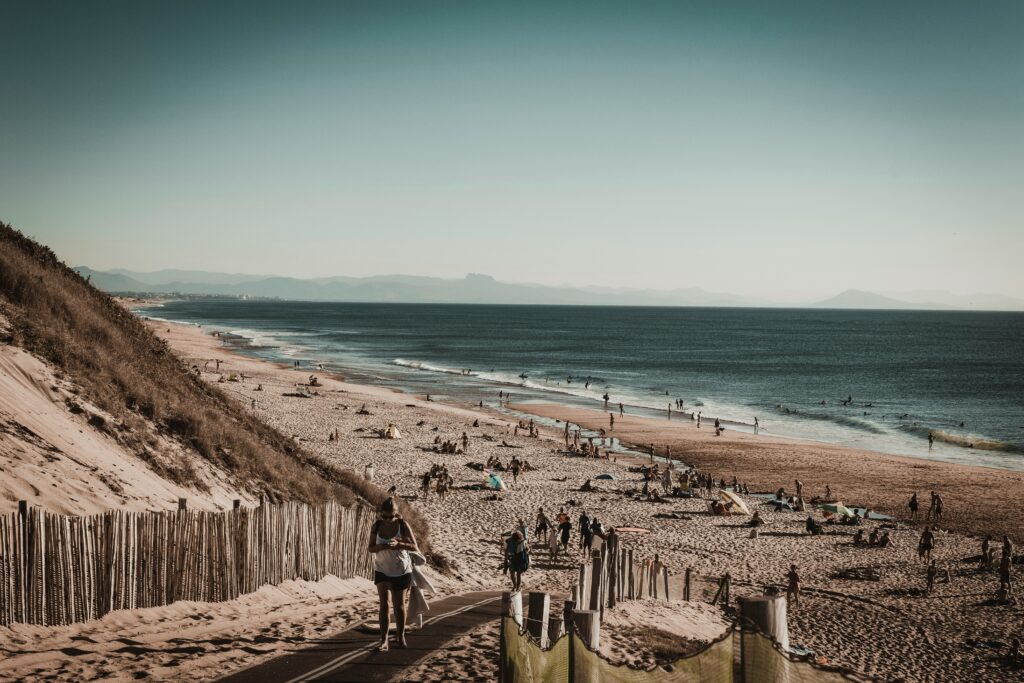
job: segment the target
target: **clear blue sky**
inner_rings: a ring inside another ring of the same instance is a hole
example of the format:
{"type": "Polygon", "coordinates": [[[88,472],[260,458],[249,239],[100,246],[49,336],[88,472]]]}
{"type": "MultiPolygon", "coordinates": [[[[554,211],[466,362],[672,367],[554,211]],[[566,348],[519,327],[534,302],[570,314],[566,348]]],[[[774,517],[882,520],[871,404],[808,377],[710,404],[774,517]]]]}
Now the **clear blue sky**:
{"type": "Polygon", "coordinates": [[[827,296],[843,289],[986,291],[1024,296],[1024,2],[917,2],[501,3],[13,2],[0,3],[0,218],[50,245],[69,263],[146,270],[170,267],[310,276],[400,273],[451,276],[483,271],[504,280],[665,288],[696,286],[751,295],[827,296]]]}

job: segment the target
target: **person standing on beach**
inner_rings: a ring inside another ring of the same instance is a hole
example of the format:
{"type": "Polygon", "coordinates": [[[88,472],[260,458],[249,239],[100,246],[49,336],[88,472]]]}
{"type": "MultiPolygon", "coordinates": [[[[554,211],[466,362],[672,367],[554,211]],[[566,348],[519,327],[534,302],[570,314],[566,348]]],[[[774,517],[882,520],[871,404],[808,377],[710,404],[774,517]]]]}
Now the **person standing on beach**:
{"type": "Polygon", "coordinates": [[[591,521],[584,508],[579,515],[578,521],[580,532],[580,547],[584,552],[584,554],[588,554],[592,540],[590,529],[591,521]]]}
{"type": "Polygon", "coordinates": [[[1002,555],[1005,557],[1010,557],[1012,562],[1013,556],[1013,544],[1007,535],[1004,535],[1003,538],[1002,555]]]}
{"type": "Polygon", "coordinates": [[[828,502],[832,500],[833,493],[831,488],[829,484],[827,484],[826,487],[825,494],[825,498],[828,502]]]}
{"type": "Polygon", "coordinates": [[[529,567],[530,561],[528,545],[519,530],[513,532],[505,542],[505,566],[509,572],[512,584],[512,589],[517,592],[521,590],[522,575],[529,567]]]}
{"type": "Polygon", "coordinates": [[[999,592],[1001,596],[1005,596],[1007,600],[1012,593],[1012,558],[1004,554],[1001,559],[999,568],[1000,580],[1000,585],[999,592]]]}
{"type": "Polygon", "coordinates": [[[697,420],[697,428],[699,429],[701,425],[702,413],[698,410],[696,422],[697,420]]]}
{"type": "Polygon", "coordinates": [[[926,589],[925,594],[930,595],[933,589],[936,575],[937,575],[937,568],[935,560],[931,560],[928,565],[926,573],[926,589]]]}
{"type": "Polygon", "coordinates": [[[943,513],[943,502],[940,494],[934,494],[934,508],[935,522],[937,523],[941,522],[942,517],[943,513]]]}
{"type": "Polygon", "coordinates": [[[463,453],[469,452],[468,451],[469,438],[466,432],[463,432],[462,437],[463,453]]]}
{"type": "Polygon", "coordinates": [[[389,497],[381,503],[377,520],[372,524],[368,551],[373,554],[374,582],[378,590],[379,604],[379,625],[381,638],[378,650],[387,651],[390,623],[388,602],[390,597],[393,604],[397,635],[396,646],[405,649],[406,594],[411,585],[412,577],[412,560],[409,553],[419,551],[411,528],[398,514],[395,500],[389,497]]]}
{"type": "Polygon", "coordinates": [[[618,403],[619,409],[619,413],[620,417],[624,416],[624,407],[622,403],[618,403]]]}
{"type": "Polygon", "coordinates": [[[929,526],[926,526],[922,533],[919,545],[919,558],[926,562],[931,562],[931,554],[934,547],[934,535],[929,526]]]}
{"type": "Polygon", "coordinates": [[[795,480],[796,494],[796,498],[802,498],[802,491],[803,483],[800,479],[795,480]]]}
{"type": "Polygon", "coordinates": [[[797,565],[791,564],[787,577],[787,587],[786,594],[787,604],[794,608],[799,605],[800,585],[800,578],[797,572],[797,565]]]}
{"type": "Polygon", "coordinates": [[[757,417],[755,415],[754,420],[754,434],[757,435],[759,431],[759,421],[757,417]]]}
{"type": "Polygon", "coordinates": [[[518,458],[514,456],[511,461],[509,465],[509,469],[513,476],[513,484],[516,485],[521,468],[521,463],[518,458]]]}
{"type": "Polygon", "coordinates": [[[608,393],[607,392],[603,395],[604,405],[604,409],[607,410],[608,408],[609,400],[610,398],[608,393]]]}
{"type": "Polygon", "coordinates": [[[544,508],[537,508],[537,527],[535,530],[538,538],[542,540],[547,536],[548,530],[551,526],[551,522],[548,518],[548,516],[544,514],[544,508]]]}
{"type": "Polygon", "coordinates": [[[668,418],[668,420],[671,420],[672,408],[671,404],[668,404],[667,412],[668,418]]]}
{"type": "Polygon", "coordinates": [[[560,539],[560,545],[562,552],[567,552],[572,526],[566,514],[564,521],[560,521],[559,525],[560,539]]]}
{"type": "Polygon", "coordinates": [[[935,513],[936,505],[936,495],[935,491],[930,491],[930,506],[927,515],[926,521],[930,521],[935,513]]]}
{"type": "Polygon", "coordinates": [[[613,413],[609,413],[609,419],[610,431],[614,431],[615,422],[615,418],[613,413]]]}
{"type": "Polygon", "coordinates": [[[932,450],[933,445],[934,441],[934,435],[932,431],[929,431],[928,438],[929,450],[932,450]]]}
{"type": "Polygon", "coordinates": [[[911,513],[911,521],[917,521],[919,506],[917,494],[918,493],[914,492],[908,504],[908,507],[911,513]]]}

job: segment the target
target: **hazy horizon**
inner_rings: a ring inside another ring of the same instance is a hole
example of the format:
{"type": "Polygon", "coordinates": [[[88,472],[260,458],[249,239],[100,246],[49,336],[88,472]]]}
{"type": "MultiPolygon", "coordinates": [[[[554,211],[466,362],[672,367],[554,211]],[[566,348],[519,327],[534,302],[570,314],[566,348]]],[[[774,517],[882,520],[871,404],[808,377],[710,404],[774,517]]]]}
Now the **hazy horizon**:
{"type": "Polygon", "coordinates": [[[451,278],[484,272],[504,282],[667,290],[691,287],[789,301],[823,299],[843,291],[989,293],[1024,299],[1024,214],[1018,196],[1024,175],[1024,6],[1018,3],[759,4],[521,4],[489,7],[479,3],[358,5],[330,3],[7,3],[0,6],[0,218],[42,242],[72,265],[150,271],[172,268],[310,278],[395,273],[451,278]]]}

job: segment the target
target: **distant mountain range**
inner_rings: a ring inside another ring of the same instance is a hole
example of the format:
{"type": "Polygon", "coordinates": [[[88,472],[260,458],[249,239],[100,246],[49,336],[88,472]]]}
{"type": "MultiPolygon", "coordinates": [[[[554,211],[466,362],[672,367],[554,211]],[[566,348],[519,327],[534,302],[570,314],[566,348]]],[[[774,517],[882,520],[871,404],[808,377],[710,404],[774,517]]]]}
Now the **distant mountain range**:
{"type": "Polygon", "coordinates": [[[909,292],[898,297],[857,290],[849,290],[823,301],[794,304],[691,288],[668,290],[554,286],[499,282],[489,275],[473,274],[457,279],[401,275],[387,275],[358,278],[344,276],[306,279],[264,275],[234,274],[185,270],[164,270],[152,272],[138,272],[121,269],[100,271],[80,266],[75,269],[97,286],[111,293],[271,298],[312,301],[588,305],[693,306],[728,307],[794,307],[868,309],[927,309],[1024,310],[1024,301],[1003,296],[982,294],[964,296],[938,291],[909,292]]]}

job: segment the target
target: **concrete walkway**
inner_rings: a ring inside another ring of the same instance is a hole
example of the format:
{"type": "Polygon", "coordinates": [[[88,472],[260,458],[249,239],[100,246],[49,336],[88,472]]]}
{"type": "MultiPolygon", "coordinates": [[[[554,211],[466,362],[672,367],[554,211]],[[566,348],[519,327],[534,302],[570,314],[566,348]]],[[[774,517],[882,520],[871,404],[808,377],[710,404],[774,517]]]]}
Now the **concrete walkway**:
{"type": "Polygon", "coordinates": [[[501,592],[488,591],[463,594],[432,603],[422,628],[407,632],[408,648],[400,649],[393,647],[385,652],[376,652],[379,634],[363,632],[357,627],[348,629],[319,642],[313,647],[289,653],[220,679],[222,683],[264,683],[270,681],[285,683],[312,681],[339,683],[386,683],[394,680],[405,669],[420,662],[448,642],[489,621],[498,622],[501,592]]]}

